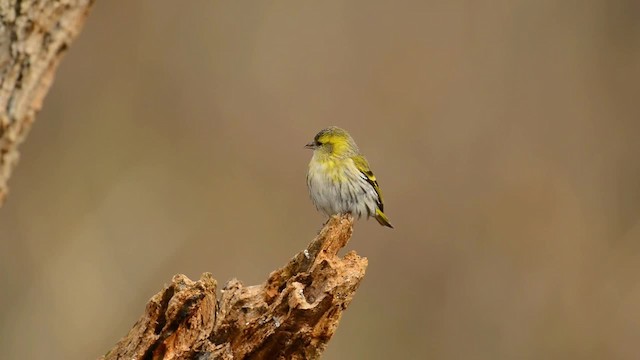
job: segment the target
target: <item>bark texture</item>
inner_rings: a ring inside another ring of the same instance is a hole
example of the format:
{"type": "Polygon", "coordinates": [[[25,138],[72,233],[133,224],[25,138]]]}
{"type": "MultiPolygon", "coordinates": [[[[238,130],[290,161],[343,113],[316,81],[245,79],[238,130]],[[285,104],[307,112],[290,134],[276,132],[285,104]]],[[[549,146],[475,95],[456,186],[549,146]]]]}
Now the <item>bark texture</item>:
{"type": "Polygon", "coordinates": [[[340,258],[337,253],[351,238],[353,219],[348,215],[340,217],[332,217],[306,249],[295,256],[282,268],[271,273],[268,279],[262,284],[254,286],[245,286],[238,280],[230,280],[222,290],[220,299],[216,298],[216,282],[209,273],[204,273],[198,281],[192,281],[182,274],[174,276],[172,283],[150,299],[143,314],[130,331],[116,346],[101,358],[105,360],[119,359],[316,359],[322,353],[337,327],[343,311],[348,307],[365,273],[368,261],[352,251],[340,258]]]}
{"type": "Polygon", "coordinates": [[[0,207],[4,201],[8,192],[7,183],[12,171],[18,160],[18,145],[24,140],[50,86],[56,69],[63,55],[80,31],[94,0],[34,0],[30,1],[12,0],[0,0],[0,207]]]}

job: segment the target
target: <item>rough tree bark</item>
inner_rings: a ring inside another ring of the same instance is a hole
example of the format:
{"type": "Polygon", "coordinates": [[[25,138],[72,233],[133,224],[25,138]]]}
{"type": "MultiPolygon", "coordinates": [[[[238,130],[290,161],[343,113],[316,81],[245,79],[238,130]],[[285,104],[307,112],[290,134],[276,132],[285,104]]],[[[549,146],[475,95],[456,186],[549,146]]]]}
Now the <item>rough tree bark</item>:
{"type": "Polygon", "coordinates": [[[216,298],[216,282],[209,273],[202,274],[200,280],[193,282],[183,275],[175,275],[171,284],[151,298],[144,313],[126,336],[111,350],[100,359],[106,360],[122,359],[315,359],[320,356],[337,327],[342,313],[350,303],[365,273],[368,261],[352,251],[340,258],[336,253],[346,245],[351,236],[353,220],[350,215],[332,217],[306,249],[295,256],[282,268],[273,272],[263,284],[254,286],[245,286],[238,280],[230,280],[222,290],[220,299],[216,298]]]}
{"type": "Polygon", "coordinates": [[[0,0],[0,207],[8,193],[7,182],[18,159],[17,147],[24,140],[33,121],[52,82],[55,71],[64,53],[80,31],[94,0],[34,0],[30,1],[12,0],[0,0]]]}

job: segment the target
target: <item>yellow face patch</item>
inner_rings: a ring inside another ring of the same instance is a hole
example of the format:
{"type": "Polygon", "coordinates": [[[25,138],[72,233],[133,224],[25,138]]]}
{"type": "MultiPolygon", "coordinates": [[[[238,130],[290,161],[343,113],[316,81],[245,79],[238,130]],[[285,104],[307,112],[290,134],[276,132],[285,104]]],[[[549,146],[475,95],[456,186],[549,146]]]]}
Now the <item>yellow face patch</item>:
{"type": "Polygon", "coordinates": [[[327,133],[320,136],[316,140],[320,145],[326,149],[325,151],[331,154],[340,155],[347,151],[349,146],[348,140],[344,135],[338,134],[331,134],[327,133]]]}
{"type": "Polygon", "coordinates": [[[320,135],[317,140],[318,141],[323,144],[324,144],[328,143],[333,144],[339,141],[341,139],[345,140],[343,135],[342,137],[337,134],[330,133],[326,133],[320,135]]]}

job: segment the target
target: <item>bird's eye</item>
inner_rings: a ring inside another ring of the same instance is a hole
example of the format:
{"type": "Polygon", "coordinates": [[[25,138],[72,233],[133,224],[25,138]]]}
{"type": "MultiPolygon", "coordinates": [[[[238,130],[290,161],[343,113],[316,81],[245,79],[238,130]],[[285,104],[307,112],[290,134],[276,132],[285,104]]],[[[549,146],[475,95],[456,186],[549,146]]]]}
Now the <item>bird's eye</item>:
{"type": "Polygon", "coordinates": [[[314,145],[316,146],[320,146],[323,144],[317,139],[314,140],[314,145]]]}

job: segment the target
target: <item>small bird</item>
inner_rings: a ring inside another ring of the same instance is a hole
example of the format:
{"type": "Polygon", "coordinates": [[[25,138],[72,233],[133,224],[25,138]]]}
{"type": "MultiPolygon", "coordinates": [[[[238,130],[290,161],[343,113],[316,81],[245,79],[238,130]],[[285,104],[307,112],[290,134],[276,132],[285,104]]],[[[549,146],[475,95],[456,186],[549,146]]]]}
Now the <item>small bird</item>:
{"type": "Polygon", "coordinates": [[[383,198],[379,185],[364,156],[360,152],[354,140],[347,131],[338,127],[333,126],[322,130],[315,136],[313,141],[304,147],[314,150],[309,166],[307,177],[307,183],[312,201],[318,210],[329,216],[337,214],[350,213],[358,218],[362,216],[373,217],[382,225],[393,228],[384,212],[383,198]]]}

